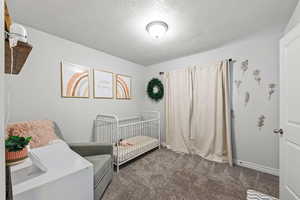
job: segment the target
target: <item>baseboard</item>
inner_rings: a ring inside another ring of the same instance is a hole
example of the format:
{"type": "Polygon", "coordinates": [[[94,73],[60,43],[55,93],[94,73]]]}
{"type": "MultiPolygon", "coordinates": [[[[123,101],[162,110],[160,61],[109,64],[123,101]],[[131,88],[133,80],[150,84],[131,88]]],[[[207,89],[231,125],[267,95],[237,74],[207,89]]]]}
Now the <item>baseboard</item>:
{"type": "Polygon", "coordinates": [[[279,169],[277,169],[269,167],[254,163],[245,161],[238,160],[234,160],[234,163],[239,166],[248,168],[259,171],[265,173],[271,174],[275,176],[279,176],[279,169]]]}
{"type": "MultiPolygon", "coordinates": [[[[270,174],[275,176],[279,176],[279,169],[277,169],[269,167],[254,163],[240,160],[234,160],[234,163],[239,166],[251,169],[265,173],[270,174]]],[[[168,145],[165,143],[161,143],[161,146],[167,148],[168,148],[168,145]]]]}

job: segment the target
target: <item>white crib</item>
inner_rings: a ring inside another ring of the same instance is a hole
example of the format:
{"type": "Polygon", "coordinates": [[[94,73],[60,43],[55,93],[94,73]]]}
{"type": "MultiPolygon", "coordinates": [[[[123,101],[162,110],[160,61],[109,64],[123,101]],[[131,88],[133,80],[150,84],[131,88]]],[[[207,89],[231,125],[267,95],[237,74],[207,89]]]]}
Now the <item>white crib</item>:
{"type": "Polygon", "coordinates": [[[94,123],[94,131],[95,140],[98,142],[113,144],[114,148],[113,159],[115,164],[117,168],[117,173],[119,170],[119,166],[155,148],[160,148],[160,113],[155,111],[149,112],[143,112],[142,114],[126,118],[119,118],[115,115],[105,115],[103,114],[97,115],[96,119],[94,123]],[[124,145],[124,141],[128,144],[130,145],[124,145]],[[123,142],[120,142],[121,139],[123,142]]]}

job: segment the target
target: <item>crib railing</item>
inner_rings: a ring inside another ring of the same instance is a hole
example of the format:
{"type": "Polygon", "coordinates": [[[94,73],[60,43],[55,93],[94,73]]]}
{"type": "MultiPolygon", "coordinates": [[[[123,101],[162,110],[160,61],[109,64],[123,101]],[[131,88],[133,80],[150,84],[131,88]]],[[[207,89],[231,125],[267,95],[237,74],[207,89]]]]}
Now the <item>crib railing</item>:
{"type": "Polygon", "coordinates": [[[106,115],[102,114],[97,116],[94,122],[94,136],[95,140],[107,143],[113,144],[117,143],[120,139],[125,139],[131,137],[142,135],[149,136],[160,139],[160,116],[159,112],[153,111],[144,112],[140,115],[132,116],[134,117],[119,118],[115,115],[106,115]]]}
{"type": "Polygon", "coordinates": [[[128,124],[120,125],[119,126],[118,134],[120,139],[124,139],[133,137],[138,136],[147,136],[155,138],[159,138],[159,119],[150,119],[152,120],[140,121],[128,124]]]}
{"type": "MultiPolygon", "coordinates": [[[[120,140],[124,140],[130,138],[138,136],[146,136],[157,139],[158,146],[160,146],[160,112],[149,111],[151,112],[143,112],[142,114],[131,117],[123,118],[119,119],[116,115],[104,115],[102,114],[97,116],[94,122],[94,137],[97,142],[100,142],[112,144],[116,147],[116,155],[117,159],[114,161],[117,166],[117,170],[119,169],[119,165],[127,161],[129,158],[121,163],[119,161],[119,155],[125,156],[127,152],[121,152],[123,148],[119,148],[119,144],[120,140]]],[[[135,151],[138,152],[142,152],[138,154],[143,153],[141,147],[140,150],[135,151]]],[[[133,155],[129,157],[132,159],[138,155],[133,155]]],[[[130,151],[130,148],[128,148],[123,151],[130,151]]],[[[138,146],[134,148],[139,148],[138,146]]]]}

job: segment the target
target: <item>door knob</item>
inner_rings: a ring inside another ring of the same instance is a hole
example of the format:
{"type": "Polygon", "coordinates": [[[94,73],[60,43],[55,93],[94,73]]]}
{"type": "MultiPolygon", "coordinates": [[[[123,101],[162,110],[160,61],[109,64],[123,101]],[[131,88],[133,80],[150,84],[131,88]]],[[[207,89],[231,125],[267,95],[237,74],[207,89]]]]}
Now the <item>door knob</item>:
{"type": "Polygon", "coordinates": [[[274,129],[274,131],[273,132],[277,134],[283,135],[284,132],[283,129],[274,129]]]}

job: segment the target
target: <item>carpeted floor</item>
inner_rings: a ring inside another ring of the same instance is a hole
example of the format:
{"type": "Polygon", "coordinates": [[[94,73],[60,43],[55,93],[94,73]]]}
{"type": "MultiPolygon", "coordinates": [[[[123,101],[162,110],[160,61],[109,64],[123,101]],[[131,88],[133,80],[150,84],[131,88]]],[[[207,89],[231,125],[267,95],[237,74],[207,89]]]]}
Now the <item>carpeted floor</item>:
{"type": "Polygon", "coordinates": [[[241,167],[236,167],[232,168],[225,164],[220,164],[207,161],[198,156],[179,154],[166,149],[159,149],[151,152],[131,162],[122,168],[119,173],[115,175],[112,182],[103,196],[103,200],[246,200],[246,193],[247,189],[252,189],[277,197],[279,192],[279,181],[277,177],[241,167]]]}

